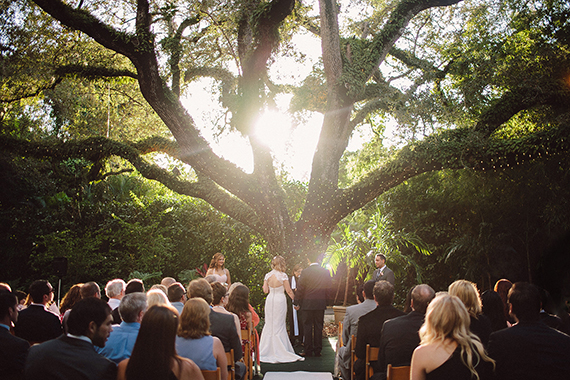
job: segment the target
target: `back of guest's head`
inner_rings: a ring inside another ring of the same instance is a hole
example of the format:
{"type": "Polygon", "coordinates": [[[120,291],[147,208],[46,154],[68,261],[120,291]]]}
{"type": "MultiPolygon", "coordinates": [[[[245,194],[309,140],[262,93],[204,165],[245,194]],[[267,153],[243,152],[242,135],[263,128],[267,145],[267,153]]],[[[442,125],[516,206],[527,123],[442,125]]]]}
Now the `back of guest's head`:
{"type": "Polygon", "coordinates": [[[364,293],[365,298],[370,300],[374,299],[374,293],[375,281],[371,280],[363,284],[362,289],[364,293]]]}
{"type": "Polygon", "coordinates": [[[9,291],[4,289],[0,289],[0,319],[4,319],[6,316],[10,316],[12,312],[13,313],[17,313],[17,306],[18,302],[17,298],[15,294],[9,291]]]}
{"type": "Polygon", "coordinates": [[[64,296],[61,302],[60,307],[60,313],[63,314],[69,309],[71,309],[78,301],[82,299],[81,294],[81,289],[84,284],[83,283],[79,283],[72,286],[69,290],[64,296]]]}
{"type": "Polygon", "coordinates": [[[11,292],[12,290],[9,284],[2,282],[0,282],[0,290],[5,290],[11,292]]]}
{"type": "Polygon", "coordinates": [[[87,335],[90,322],[95,322],[98,328],[104,323],[111,312],[111,309],[106,302],[98,298],[92,297],[88,297],[77,302],[71,310],[67,321],[68,331],[70,334],[77,335],[87,335]]]}
{"type": "Polygon", "coordinates": [[[20,290],[17,290],[13,292],[17,297],[18,299],[18,303],[25,301],[26,297],[27,297],[27,293],[24,292],[20,290]]]}
{"type": "Polygon", "coordinates": [[[212,290],[211,286],[205,279],[201,278],[197,279],[191,281],[188,286],[187,291],[188,289],[188,298],[195,298],[199,297],[205,300],[209,304],[211,304],[213,300],[212,290]]]}
{"type": "Polygon", "coordinates": [[[481,294],[482,308],[482,314],[486,316],[491,322],[492,331],[497,331],[507,327],[507,324],[503,309],[503,303],[499,295],[495,291],[491,290],[486,290],[481,294]]]}
{"type": "Polygon", "coordinates": [[[392,304],[394,296],[394,286],[388,281],[383,280],[375,283],[373,288],[373,292],[374,298],[379,306],[387,306],[392,304]]]}
{"type": "Polygon", "coordinates": [[[271,266],[271,268],[281,272],[286,272],[286,262],[284,258],[282,256],[278,255],[272,259],[271,266]]]}
{"type": "Polygon", "coordinates": [[[482,309],[480,296],[477,287],[475,283],[465,280],[457,280],[450,285],[448,289],[449,294],[460,298],[466,307],[468,311],[471,316],[476,317],[480,314],[482,309]]]}
{"type": "Polygon", "coordinates": [[[170,302],[179,302],[186,292],[182,284],[178,282],[174,283],[168,287],[168,298],[170,302]]]}
{"type": "Polygon", "coordinates": [[[171,306],[171,304],[166,295],[163,291],[157,288],[153,289],[152,289],[147,292],[147,307],[149,308],[153,306],[171,306]]]}
{"type": "Polygon", "coordinates": [[[178,331],[178,336],[191,339],[198,339],[205,335],[209,335],[210,323],[209,317],[211,310],[209,304],[203,299],[198,297],[190,299],[185,303],[180,319],[180,325],[178,331]]]}
{"type": "Polygon", "coordinates": [[[136,322],[138,317],[140,313],[145,311],[147,307],[147,298],[145,293],[136,292],[134,293],[128,294],[123,297],[118,308],[119,314],[121,318],[124,322],[129,323],[136,322]]]}
{"type": "Polygon", "coordinates": [[[236,287],[240,286],[244,286],[244,284],[240,282],[233,282],[228,289],[228,294],[231,295],[231,294],[236,287]]]}
{"type": "Polygon", "coordinates": [[[422,344],[431,342],[442,341],[446,338],[450,338],[455,341],[459,335],[465,337],[469,336],[470,317],[466,308],[462,301],[457,297],[449,294],[441,293],[430,302],[427,310],[424,324],[420,330],[420,336],[422,340],[422,344]]]}
{"type": "Polygon", "coordinates": [[[165,288],[167,288],[174,283],[177,282],[173,277],[166,277],[161,280],[161,285],[165,286],[165,288]]]}
{"type": "Polygon", "coordinates": [[[415,286],[411,293],[412,305],[414,311],[424,314],[426,313],[428,306],[435,296],[435,291],[429,285],[425,284],[422,284],[415,286]]]}
{"type": "Polygon", "coordinates": [[[139,279],[132,279],[127,282],[127,284],[125,290],[125,294],[128,294],[136,292],[140,292],[144,293],[145,289],[143,281],[139,279]]]}
{"type": "Polygon", "coordinates": [[[539,289],[535,285],[525,282],[518,282],[513,285],[508,294],[508,302],[511,306],[511,311],[519,321],[535,321],[539,320],[541,305],[539,289]]]}
{"type": "Polygon", "coordinates": [[[30,285],[29,290],[29,294],[31,298],[34,303],[43,303],[43,296],[50,293],[52,290],[47,280],[36,280],[30,285]]]}
{"type": "Polygon", "coordinates": [[[228,301],[227,310],[236,314],[239,316],[240,314],[249,312],[249,289],[244,285],[237,285],[230,294],[228,301]]]}
{"type": "Polygon", "coordinates": [[[203,278],[210,284],[212,284],[212,283],[217,281],[217,277],[214,275],[208,275],[203,278]]]}
{"type": "Polygon", "coordinates": [[[163,292],[166,297],[168,293],[168,287],[165,286],[161,284],[155,284],[151,286],[150,290],[159,290],[163,292]]]}
{"type": "Polygon", "coordinates": [[[147,311],[142,320],[140,328],[126,371],[126,378],[130,380],[143,380],[166,379],[171,371],[171,360],[176,357],[175,344],[175,340],[179,322],[179,317],[176,309],[170,306],[152,306],[147,311]]]}
{"type": "Polygon", "coordinates": [[[218,305],[220,304],[227,293],[227,291],[226,287],[219,282],[218,283],[217,281],[210,284],[212,288],[213,296],[212,306],[213,305],[218,305]]]}
{"type": "Polygon", "coordinates": [[[105,293],[108,298],[111,298],[119,296],[120,294],[124,292],[126,287],[126,283],[121,279],[113,279],[108,282],[105,287],[105,293]]]}
{"type": "MultiPolygon", "coordinates": [[[[357,302],[360,303],[364,302],[365,299],[364,294],[364,285],[362,284],[357,287],[356,294],[357,302]]],[[[373,297],[373,294],[372,295],[373,297]]]]}
{"type": "Polygon", "coordinates": [[[81,298],[83,299],[91,297],[100,298],[100,289],[99,285],[95,282],[88,282],[84,284],[83,284],[80,289],[81,298]]]}

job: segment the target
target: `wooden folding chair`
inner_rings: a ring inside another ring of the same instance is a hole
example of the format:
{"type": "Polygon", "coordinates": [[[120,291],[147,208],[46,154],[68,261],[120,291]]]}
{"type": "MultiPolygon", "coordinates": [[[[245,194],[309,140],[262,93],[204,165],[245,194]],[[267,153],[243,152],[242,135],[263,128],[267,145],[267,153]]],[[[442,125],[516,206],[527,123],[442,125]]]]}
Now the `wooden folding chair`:
{"type": "Polygon", "coordinates": [[[215,371],[213,370],[201,370],[204,380],[221,380],[221,369],[218,367],[215,371]]]}
{"type": "Polygon", "coordinates": [[[368,379],[372,376],[374,372],[372,367],[371,364],[372,361],[378,361],[379,349],[378,347],[371,347],[369,343],[366,346],[365,374],[365,380],[370,380],[368,379]]]}
{"type": "Polygon", "coordinates": [[[351,342],[350,340],[351,348],[350,368],[350,380],[354,380],[355,378],[355,371],[354,367],[356,359],[356,353],[355,355],[356,345],[356,337],[355,335],[351,335],[351,342]]]}
{"type": "Polygon", "coordinates": [[[228,379],[231,380],[235,380],[235,367],[234,350],[232,349],[231,348],[230,352],[226,352],[226,357],[228,365],[228,379]]]}
{"type": "Polygon", "coordinates": [[[341,347],[344,346],[343,337],[343,323],[341,320],[338,325],[338,343],[337,347],[341,347]]]}
{"type": "Polygon", "coordinates": [[[409,380],[411,375],[411,366],[404,366],[394,367],[393,368],[391,364],[388,364],[387,371],[387,380],[409,380]]]}
{"type": "Polygon", "coordinates": [[[246,367],[246,372],[245,379],[251,380],[253,377],[253,365],[251,345],[251,337],[252,333],[250,329],[246,330],[241,330],[241,340],[247,340],[247,342],[244,346],[243,360],[246,367]]]}

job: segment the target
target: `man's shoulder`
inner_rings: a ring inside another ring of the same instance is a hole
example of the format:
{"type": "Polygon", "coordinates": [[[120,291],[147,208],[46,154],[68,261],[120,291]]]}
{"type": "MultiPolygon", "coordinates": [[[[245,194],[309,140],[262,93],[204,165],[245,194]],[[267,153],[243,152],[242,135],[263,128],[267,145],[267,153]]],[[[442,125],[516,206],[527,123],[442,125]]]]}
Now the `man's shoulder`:
{"type": "Polygon", "coordinates": [[[2,327],[0,327],[0,339],[2,343],[3,347],[4,345],[17,348],[29,348],[30,344],[26,340],[11,334],[8,330],[2,327]]]}

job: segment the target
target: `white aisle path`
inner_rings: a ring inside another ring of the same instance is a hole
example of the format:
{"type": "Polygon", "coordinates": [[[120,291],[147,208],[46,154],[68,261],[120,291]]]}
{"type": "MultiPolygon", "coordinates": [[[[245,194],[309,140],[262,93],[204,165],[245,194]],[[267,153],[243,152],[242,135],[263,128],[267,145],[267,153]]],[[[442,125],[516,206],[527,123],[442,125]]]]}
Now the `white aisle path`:
{"type": "Polygon", "coordinates": [[[268,372],[264,374],[263,380],[332,380],[333,378],[331,373],[325,372],[315,372],[297,371],[295,372],[268,372]]]}

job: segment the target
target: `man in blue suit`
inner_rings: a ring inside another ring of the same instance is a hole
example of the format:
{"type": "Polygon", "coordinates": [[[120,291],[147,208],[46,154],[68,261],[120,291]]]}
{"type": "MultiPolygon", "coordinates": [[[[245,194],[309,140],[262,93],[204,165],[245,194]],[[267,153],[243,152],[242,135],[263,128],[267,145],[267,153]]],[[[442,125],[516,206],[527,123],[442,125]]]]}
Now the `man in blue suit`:
{"type": "Polygon", "coordinates": [[[324,322],[324,314],[327,304],[328,297],[330,292],[332,281],[329,271],[321,267],[315,259],[313,263],[309,260],[310,265],[301,274],[294,301],[295,308],[303,311],[304,345],[304,351],[300,355],[309,357],[313,355],[318,357],[321,356],[322,346],[322,334],[324,322]]]}

